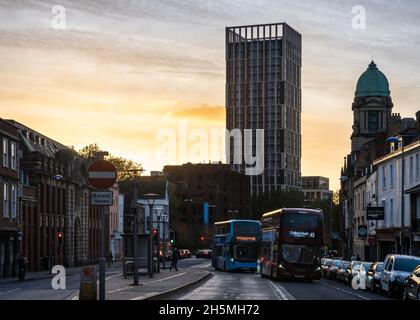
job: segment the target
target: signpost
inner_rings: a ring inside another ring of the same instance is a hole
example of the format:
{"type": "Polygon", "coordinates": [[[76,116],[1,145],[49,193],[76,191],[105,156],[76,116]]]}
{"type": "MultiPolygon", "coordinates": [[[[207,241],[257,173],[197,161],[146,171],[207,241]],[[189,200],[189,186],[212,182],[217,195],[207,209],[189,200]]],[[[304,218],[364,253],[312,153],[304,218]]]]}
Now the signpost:
{"type": "Polygon", "coordinates": [[[105,300],[105,266],[106,268],[105,247],[105,206],[111,206],[113,197],[112,191],[107,190],[114,185],[117,179],[117,170],[111,162],[102,159],[94,162],[90,165],[87,171],[87,179],[91,186],[99,190],[106,190],[108,191],[96,191],[91,194],[91,204],[100,206],[99,254],[99,300],[105,300]]]}
{"type": "Polygon", "coordinates": [[[366,212],[367,220],[384,220],[384,209],[386,209],[382,206],[367,206],[366,208],[366,212]]]}
{"type": "Polygon", "coordinates": [[[367,237],[367,226],[365,225],[359,225],[358,228],[358,234],[359,238],[364,239],[368,238],[367,237]]]}

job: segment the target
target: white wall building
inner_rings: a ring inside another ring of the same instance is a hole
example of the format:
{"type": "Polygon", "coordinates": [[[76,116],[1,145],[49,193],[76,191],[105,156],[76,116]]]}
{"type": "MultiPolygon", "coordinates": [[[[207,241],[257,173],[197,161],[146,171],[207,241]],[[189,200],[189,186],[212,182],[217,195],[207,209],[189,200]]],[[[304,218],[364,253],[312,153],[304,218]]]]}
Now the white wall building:
{"type": "Polygon", "coordinates": [[[419,245],[420,235],[419,229],[420,213],[420,193],[419,189],[420,181],[420,141],[417,141],[404,147],[404,196],[402,193],[402,147],[372,162],[376,167],[376,174],[369,177],[367,184],[368,186],[369,200],[373,205],[384,206],[385,210],[385,220],[374,222],[378,247],[378,258],[382,259],[386,253],[395,252],[401,253],[401,241],[400,237],[401,233],[402,217],[402,197],[404,201],[404,252],[416,255],[420,255],[419,245]]]}

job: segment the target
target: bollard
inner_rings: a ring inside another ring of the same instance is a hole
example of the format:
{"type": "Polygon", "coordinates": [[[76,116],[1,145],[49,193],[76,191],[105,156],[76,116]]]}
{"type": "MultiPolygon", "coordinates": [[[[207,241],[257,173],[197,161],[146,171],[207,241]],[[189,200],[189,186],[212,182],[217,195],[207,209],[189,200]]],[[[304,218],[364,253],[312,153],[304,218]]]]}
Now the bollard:
{"type": "Polygon", "coordinates": [[[97,300],[97,275],[96,268],[93,266],[82,267],[79,295],[79,300],[97,300]]]}

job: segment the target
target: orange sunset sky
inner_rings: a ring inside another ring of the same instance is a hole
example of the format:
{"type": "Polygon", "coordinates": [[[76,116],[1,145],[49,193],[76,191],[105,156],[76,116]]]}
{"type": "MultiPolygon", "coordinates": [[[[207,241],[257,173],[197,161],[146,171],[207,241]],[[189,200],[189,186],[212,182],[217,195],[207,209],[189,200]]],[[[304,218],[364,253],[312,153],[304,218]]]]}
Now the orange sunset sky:
{"type": "Polygon", "coordinates": [[[203,1],[199,0],[161,1],[57,1],[1,1],[0,7],[0,118],[14,119],[64,144],[78,148],[95,142],[113,154],[130,158],[143,164],[146,170],[161,170],[164,164],[206,161],[210,159],[188,158],[186,154],[172,154],[169,158],[156,157],[159,143],[156,138],[159,129],[178,130],[179,121],[186,120],[189,128],[200,128],[208,131],[225,126],[224,95],[225,78],[224,39],[226,26],[260,23],[286,22],[303,35],[302,94],[303,98],[302,125],[302,175],[321,175],[329,177],[332,189],[338,189],[339,170],[349,149],[352,120],[351,106],[358,77],[365,71],[372,57],[388,78],[395,111],[412,118],[420,105],[420,6],[414,1],[263,1],[203,1]],[[52,9],[53,4],[61,4],[66,10],[66,30],[51,29],[52,9]],[[365,30],[352,29],[352,7],[359,4],[365,5],[367,17],[365,30]]]}

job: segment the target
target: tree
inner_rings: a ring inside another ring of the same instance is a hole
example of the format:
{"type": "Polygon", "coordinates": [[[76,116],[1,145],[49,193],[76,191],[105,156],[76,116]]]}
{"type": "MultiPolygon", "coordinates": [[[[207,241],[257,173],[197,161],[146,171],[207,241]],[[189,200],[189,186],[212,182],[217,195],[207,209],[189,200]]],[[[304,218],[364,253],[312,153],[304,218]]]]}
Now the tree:
{"type": "Polygon", "coordinates": [[[251,201],[252,213],[254,219],[261,219],[262,214],[273,210],[280,209],[286,207],[303,207],[304,203],[304,196],[302,192],[298,191],[287,191],[275,190],[277,191],[267,192],[253,197],[251,201]]]}
{"type": "MultiPolygon", "coordinates": [[[[131,160],[121,157],[117,157],[110,154],[104,158],[109,161],[114,165],[117,170],[118,174],[118,181],[124,181],[133,179],[140,176],[143,170],[142,165],[131,160]]],[[[93,159],[97,153],[101,151],[100,147],[95,143],[84,147],[77,152],[82,157],[86,159],[93,159]]]]}

